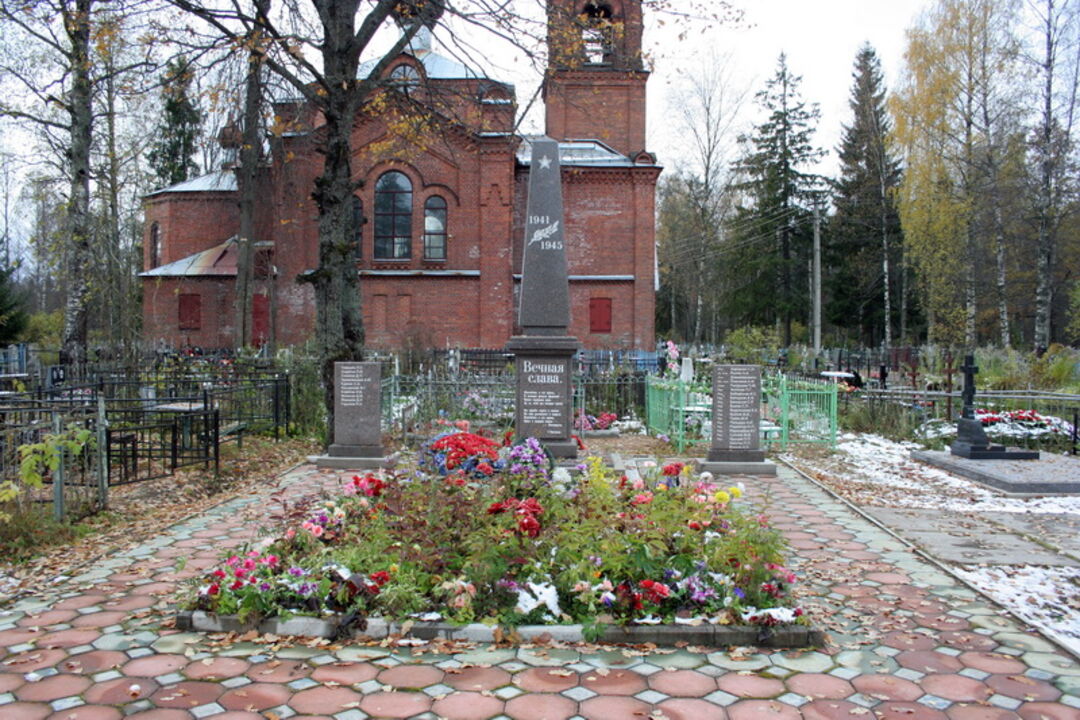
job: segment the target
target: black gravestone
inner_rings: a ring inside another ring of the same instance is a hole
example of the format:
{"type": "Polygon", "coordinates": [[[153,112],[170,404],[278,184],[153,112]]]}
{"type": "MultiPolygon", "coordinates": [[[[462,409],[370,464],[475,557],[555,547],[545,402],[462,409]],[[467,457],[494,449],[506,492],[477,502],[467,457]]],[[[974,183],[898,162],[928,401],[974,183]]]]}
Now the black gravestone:
{"type": "Polygon", "coordinates": [[[761,395],[761,382],[760,367],[756,365],[716,365],[713,370],[712,436],[710,449],[706,461],[699,463],[703,469],[716,473],[731,474],[776,474],[775,465],[765,461],[765,455],[760,445],[761,395]]]}
{"type": "Polygon", "coordinates": [[[517,377],[516,431],[518,438],[535,437],[557,458],[574,458],[577,454],[577,445],[571,436],[572,398],[571,376],[572,360],[578,346],[577,339],[568,335],[570,316],[558,142],[547,138],[533,140],[529,175],[526,226],[518,317],[523,334],[512,338],[505,349],[515,354],[517,377]]]}
{"type": "Polygon", "coordinates": [[[383,467],[393,463],[393,459],[384,457],[381,428],[381,364],[377,362],[335,362],[334,407],[333,441],[325,455],[313,459],[320,467],[347,468],[383,467]]]}
{"type": "Polygon", "coordinates": [[[978,369],[974,361],[974,356],[969,354],[965,358],[965,363],[960,369],[964,372],[963,407],[961,416],[957,422],[957,439],[952,443],[950,450],[952,454],[960,457],[977,460],[992,459],[1022,460],[1039,458],[1039,452],[1006,447],[1002,445],[993,444],[989,441],[981,422],[976,418],[974,402],[976,390],[975,379],[978,369]]]}

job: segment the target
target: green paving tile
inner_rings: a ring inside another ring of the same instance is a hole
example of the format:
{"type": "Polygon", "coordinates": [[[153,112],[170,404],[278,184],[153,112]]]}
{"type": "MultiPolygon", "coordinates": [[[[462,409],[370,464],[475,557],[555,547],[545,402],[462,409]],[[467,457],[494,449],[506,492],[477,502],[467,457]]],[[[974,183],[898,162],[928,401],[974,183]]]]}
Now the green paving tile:
{"type": "Polygon", "coordinates": [[[391,654],[388,649],[375,646],[371,647],[363,646],[351,646],[342,648],[335,653],[341,660],[350,662],[357,661],[365,661],[385,657],[391,654]]]}
{"type": "Polygon", "coordinates": [[[464,664],[483,665],[496,665],[516,659],[517,653],[516,649],[497,649],[493,648],[487,649],[479,648],[473,650],[461,653],[455,655],[454,658],[464,664]]]}
{"type": "Polygon", "coordinates": [[[763,654],[739,655],[737,660],[726,652],[710,653],[707,657],[709,664],[731,671],[758,671],[771,666],[770,656],[763,654]]]}
{"type": "Polygon", "coordinates": [[[580,661],[580,654],[575,650],[556,648],[541,650],[540,649],[522,649],[517,652],[517,659],[526,664],[541,667],[553,667],[580,661]]]}
{"type": "Polygon", "coordinates": [[[1022,655],[1022,659],[1031,667],[1059,675],[1075,677],[1080,677],[1080,664],[1073,659],[1055,653],[1041,652],[1027,652],[1022,655]]]}
{"type": "Polygon", "coordinates": [[[682,669],[691,669],[699,667],[708,661],[705,655],[698,653],[691,653],[684,650],[679,650],[674,653],[668,654],[654,655],[649,658],[649,662],[665,669],[669,668],[682,669]]]}

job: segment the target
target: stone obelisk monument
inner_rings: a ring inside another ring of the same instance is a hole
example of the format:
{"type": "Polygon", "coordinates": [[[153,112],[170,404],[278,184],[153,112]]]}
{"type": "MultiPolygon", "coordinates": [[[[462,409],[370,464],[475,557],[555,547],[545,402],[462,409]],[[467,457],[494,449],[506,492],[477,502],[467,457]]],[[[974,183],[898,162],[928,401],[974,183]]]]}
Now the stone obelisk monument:
{"type": "Polygon", "coordinates": [[[557,458],[575,458],[578,446],[571,436],[573,358],[578,348],[578,339],[569,335],[570,311],[558,142],[547,138],[533,140],[530,169],[518,319],[522,334],[512,337],[505,348],[516,355],[516,431],[518,438],[535,437],[557,458]]]}

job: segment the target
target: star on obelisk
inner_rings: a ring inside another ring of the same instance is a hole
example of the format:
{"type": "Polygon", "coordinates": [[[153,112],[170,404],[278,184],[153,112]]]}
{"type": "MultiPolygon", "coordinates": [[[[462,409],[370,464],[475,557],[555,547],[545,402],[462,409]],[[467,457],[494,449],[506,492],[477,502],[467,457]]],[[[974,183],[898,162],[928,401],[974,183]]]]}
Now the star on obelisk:
{"type": "Polygon", "coordinates": [[[540,167],[543,169],[549,169],[551,165],[551,158],[544,154],[539,160],[540,167]]]}

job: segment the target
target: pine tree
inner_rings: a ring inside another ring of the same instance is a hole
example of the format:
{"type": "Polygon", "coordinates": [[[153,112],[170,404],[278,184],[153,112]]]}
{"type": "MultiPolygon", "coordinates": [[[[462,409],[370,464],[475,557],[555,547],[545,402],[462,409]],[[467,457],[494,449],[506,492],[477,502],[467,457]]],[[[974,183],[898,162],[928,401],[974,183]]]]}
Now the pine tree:
{"type": "Polygon", "coordinates": [[[202,115],[191,96],[193,77],[190,64],[181,56],[171,61],[162,76],[163,116],[156,130],[157,139],[149,154],[149,161],[160,182],[166,186],[184,182],[198,169],[193,159],[197,142],[201,133],[202,115]]]}
{"type": "Polygon", "coordinates": [[[4,345],[15,341],[26,325],[28,319],[24,309],[25,299],[16,287],[14,281],[14,267],[0,264],[0,345],[4,345]]]}
{"type": "Polygon", "coordinates": [[[769,115],[747,140],[752,149],[738,167],[747,177],[742,186],[753,202],[735,218],[741,231],[734,233],[733,241],[744,248],[733,266],[739,278],[733,287],[732,310],[746,321],[755,322],[779,320],[782,324],[784,345],[790,345],[792,340],[792,321],[802,315],[808,306],[806,272],[811,236],[810,205],[820,192],[821,178],[803,169],[823,156],[824,151],[813,147],[812,138],[820,112],[817,106],[802,101],[799,91],[801,77],[793,75],[787,66],[785,54],[781,53],[774,76],[756,96],[756,101],[769,115]]]}
{"type": "Polygon", "coordinates": [[[897,295],[900,222],[893,196],[900,179],[900,166],[891,154],[887,139],[891,129],[885,106],[885,93],[879,59],[871,46],[865,44],[857,54],[850,100],[852,120],[844,129],[839,151],[840,177],[835,186],[834,200],[836,211],[830,230],[826,266],[835,269],[828,278],[829,300],[827,307],[828,319],[834,325],[858,330],[864,344],[882,342],[886,348],[892,343],[892,323],[895,316],[894,299],[897,295]]]}

